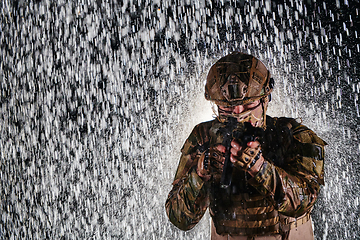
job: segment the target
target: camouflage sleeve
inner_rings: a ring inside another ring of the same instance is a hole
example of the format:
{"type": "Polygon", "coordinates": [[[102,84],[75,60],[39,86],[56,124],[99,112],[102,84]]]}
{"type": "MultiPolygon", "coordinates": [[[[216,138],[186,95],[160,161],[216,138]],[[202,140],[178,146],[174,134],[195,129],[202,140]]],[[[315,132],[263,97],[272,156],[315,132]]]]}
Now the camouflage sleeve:
{"type": "Polygon", "coordinates": [[[205,127],[197,125],[185,143],[182,149],[182,154],[174,180],[172,189],[169,194],[165,205],[167,214],[171,222],[176,226],[182,230],[188,230],[194,227],[200,220],[206,211],[206,210],[209,205],[208,190],[207,183],[202,180],[198,175],[196,171],[197,162],[201,155],[198,147],[203,145],[207,138],[204,132],[205,127]]]}
{"type": "Polygon", "coordinates": [[[270,161],[266,160],[258,173],[248,182],[252,185],[261,193],[268,196],[274,203],[278,211],[283,214],[292,217],[299,217],[311,209],[315,202],[319,193],[320,185],[324,185],[324,168],[323,164],[324,158],[324,147],[326,143],[318,137],[315,133],[304,126],[293,121],[291,126],[293,141],[288,151],[289,153],[284,165],[280,167],[275,165],[270,161]]]}

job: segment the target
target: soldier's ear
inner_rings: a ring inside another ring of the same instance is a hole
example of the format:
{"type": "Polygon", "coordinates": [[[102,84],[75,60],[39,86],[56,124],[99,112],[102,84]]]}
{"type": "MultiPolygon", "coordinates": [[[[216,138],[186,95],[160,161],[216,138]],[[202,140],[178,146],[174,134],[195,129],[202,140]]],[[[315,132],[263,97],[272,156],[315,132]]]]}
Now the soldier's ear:
{"type": "Polygon", "coordinates": [[[272,99],[272,97],[270,93],[268,96],[269,101],[268,101],[269,103],[272,99]]]}

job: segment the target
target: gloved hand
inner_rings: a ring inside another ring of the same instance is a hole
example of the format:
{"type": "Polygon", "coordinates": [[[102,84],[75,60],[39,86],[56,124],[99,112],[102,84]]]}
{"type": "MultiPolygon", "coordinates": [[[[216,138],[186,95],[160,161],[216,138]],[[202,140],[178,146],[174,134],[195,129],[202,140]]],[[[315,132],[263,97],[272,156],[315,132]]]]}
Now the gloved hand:
{"type": "Polygon", "coordinates": [[[220,179],[223,170],[224,160],[225,162],[224,154],[215,147],[209,147],[211,148],[202,153],[198,161],[197,166],[197,174],[205,180],[209,180],[212,176],[220,179]]]}
{"type": "MultiPolygon", "coordinates": [[[[236,168],[249,172],[250,175],[254,176],[260,169],[264,161],[264,159],[261,153],[261,147],[259,141],[254,141],[247,143],[247,147],[243,147],[237,140],[233,140],[232,139],[230,153],[231,151],[230,160],[236,168]]],[[[226,149],[223,145],[217,145],[217,150],[222,153],[225,153],[226,149]]]]}
{"type": "Polygon", "coordinates": [[[249,172],[250,175],[254,176],[260,169],[264,161],[262,154],[260,143],[257,141],[248,142],[246,147],[242,147],[235,139],[231,143],[232,149],[231,147],[231,152],[230,159],[234,166],[242,170],[249,172]]]}

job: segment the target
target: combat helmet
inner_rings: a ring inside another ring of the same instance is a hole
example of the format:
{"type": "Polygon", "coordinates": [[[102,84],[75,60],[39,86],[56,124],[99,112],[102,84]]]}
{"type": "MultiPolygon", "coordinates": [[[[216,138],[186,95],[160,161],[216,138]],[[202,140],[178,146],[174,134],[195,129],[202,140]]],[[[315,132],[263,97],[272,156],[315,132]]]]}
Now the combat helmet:
{"type": "Polygon", "coordinates": [[[205,98],[211,101],[217,105],[228,107],[230,106],[243,105],[269,96],[272,90],[274,83],[273,79],[270,77],[270,73],[263,63],[254,56],[238,52],[234,52],[218,60],[210,69],[207,78],[205,88],[205,98]]]}
{"type": "MultiPolygon", "coordinates": [[[[205,87],[205,98],[218,106],[227,107],[233,107],[239,105],[245,105],[255,101],[259,100],[262,107],[262,118],[255,117],[251,109],[248,110],[239,114],[230,113],[230,116],[236,118],[238,122],[243,122],[250,121],[256,126],[261,126],[266,128],[266,115],[267,105],[270,100],[270,95],[274,85],[274,80],[270,77],[270,73],[263,63],[254,56],[238,52],[234,52],[218,60],[209,70],[205,87]]],[[[217,113],[213,105],[213,110],[219,121],[222,122],[227,121],[227,117],[220,114],[220,109],[217,113]]]]}

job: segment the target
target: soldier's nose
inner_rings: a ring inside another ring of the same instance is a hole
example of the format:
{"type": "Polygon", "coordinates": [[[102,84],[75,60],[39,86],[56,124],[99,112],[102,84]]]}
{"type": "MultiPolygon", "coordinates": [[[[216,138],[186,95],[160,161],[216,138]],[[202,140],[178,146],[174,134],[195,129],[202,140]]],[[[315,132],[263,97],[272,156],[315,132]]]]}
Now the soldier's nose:
{"type": "Polygon", "coordinates": [[[239,105],[235,106],[235,107],[233,111],[234,113],[238,114],[243,112],[244,110],[244,106],[242,105],[239,105]]]}

